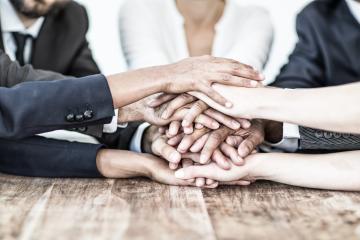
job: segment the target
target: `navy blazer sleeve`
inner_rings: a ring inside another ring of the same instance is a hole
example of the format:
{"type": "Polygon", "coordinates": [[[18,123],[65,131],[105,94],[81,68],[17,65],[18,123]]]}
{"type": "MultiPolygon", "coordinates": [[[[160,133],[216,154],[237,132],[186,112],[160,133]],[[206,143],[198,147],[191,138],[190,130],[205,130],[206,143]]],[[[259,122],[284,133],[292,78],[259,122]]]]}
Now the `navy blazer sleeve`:
{"type": "Polygon", "coordinates": [[[324,70],[321,54],[321,49],[318,43],[317,32],[311,21],[311,16],[308,16],[311,12],[305,10],[297,16],[296,29],[298,36],[298,41],[294,50],[290,56],[288,62],[281,70],[278,76],[272,86],[284,88],[314,88],[323,86],[324,70]]]}
{"type": "Polygon", "coordinates": [[[73,142],[50,139],[38,136],[31,137],[19,140],[0,139],[0,172],[17,175],[35,177],[101,177],[96,165],[97,152],[102,148],[106,147],[110,147],[122,150],[128,150],[129,148],[131,139],[140,123],[130,123],[128,127],[123,129],[119,128],[116,134],[110,134],[99,140],[104,144],[93,144],[73,142]]]}
{"type": "Polygon", "coordinates": [[[37,136],[18,140],[0,139],[0,171],[4,173],[24,176],[37,177],[101,177],[101,174],[98,172],[96,164],[96,158],[98,150],[104,146],[100,144],[89,144],[49,139],[37,136]]]}
{"type": "Polygon", "coordinates": [[[105,77],[101,75],[96,75],[77,79],[73,79],[50,81],[21,83],[12,88],[0,88],[0,137],[16,139],[22,138],[40,133],[61,129],[65,129],[109,123],[114,115],[114,109],[111,94],[105,77]]]}

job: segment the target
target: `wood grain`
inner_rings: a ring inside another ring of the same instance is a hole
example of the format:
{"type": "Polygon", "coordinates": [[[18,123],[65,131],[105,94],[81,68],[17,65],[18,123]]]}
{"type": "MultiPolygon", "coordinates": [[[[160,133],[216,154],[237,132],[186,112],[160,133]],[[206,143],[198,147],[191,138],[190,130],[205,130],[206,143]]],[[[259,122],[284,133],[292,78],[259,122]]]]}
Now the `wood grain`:
{"type": "Polygon", "coordinates": [[[336,192],[305,189],[267,182],[261,182],[248,187],[221,187],[215,190],[209,190],[161,185],[145,179],[119,180],[89,179],[40,179],[0,175],[0,239],[8,240],[19,239],[23,240],[64,239],[88,240],[117,239],[191,239],[307,239],[360,239],[360,195],[356,193],[336,192]]]}

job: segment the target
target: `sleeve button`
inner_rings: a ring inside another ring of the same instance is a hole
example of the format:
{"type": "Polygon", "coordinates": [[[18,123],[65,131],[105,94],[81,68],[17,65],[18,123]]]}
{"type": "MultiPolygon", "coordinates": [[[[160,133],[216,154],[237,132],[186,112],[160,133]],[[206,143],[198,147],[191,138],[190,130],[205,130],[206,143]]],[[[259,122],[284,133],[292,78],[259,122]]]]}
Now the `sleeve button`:
{"type": "Polygon", "coordinates": [[[69,122],[73,122],[75,119],[75,115],[71,113],[66,116],[66,121],[69,122]]]}
{"type": "Polygon", "coordinates": [[[75,119],[76,121],[80,122],[84,120],[84,116],[81,114],[77,115],[76,114],[75,119]]]}
{"type": "Polygon", "coordinates": [[[86,132],[87,131],[87,127],[81,127],[77,129],[81,132],[86,132]]]}
{"type": "Polygon", "coordinates": [[[86,110],[84,113],[85,120],[86,118],[88,120],[93,118],[93,114],[94,115],[92,110],[86,110]]]}

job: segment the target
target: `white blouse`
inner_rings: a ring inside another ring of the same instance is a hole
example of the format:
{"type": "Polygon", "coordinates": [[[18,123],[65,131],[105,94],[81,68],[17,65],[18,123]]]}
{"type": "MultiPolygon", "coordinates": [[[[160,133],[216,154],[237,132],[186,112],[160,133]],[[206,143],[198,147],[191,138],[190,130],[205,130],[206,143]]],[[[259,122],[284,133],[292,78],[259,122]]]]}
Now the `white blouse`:
{"type": "MultiPolygon", "coordinates": [[[[120,34],[122,46],[126,60],[130,69],[173,63],[182,59],[189,57],[183,16],[178,11],[175,0],[127,0],[122,7],[120,15],[120,34]]],[[[216,25],[215,29],[216,33],[212,49],[212,55],[218,57],[232,58],[246,64],[251,65],[259,70],[262,70],[267,60],[272,45],[273,35],[273,29],[270,17],[267,11],[261,7],[251,6],[241,6],[234,0],[226,0],[224,12],[222,17],[216,25]]]]}

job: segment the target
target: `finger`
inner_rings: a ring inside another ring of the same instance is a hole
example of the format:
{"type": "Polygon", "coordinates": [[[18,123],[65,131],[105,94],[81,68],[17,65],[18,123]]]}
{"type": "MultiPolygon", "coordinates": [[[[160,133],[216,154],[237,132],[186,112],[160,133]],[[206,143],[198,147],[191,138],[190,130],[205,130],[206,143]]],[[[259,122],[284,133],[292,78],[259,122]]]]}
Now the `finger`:
{"type": "Polygon", "coordinates": [[[217,165],[221,168],[225,170],[227,170],[231,169],[231,166],[229,162],[230,160],[223,155],[221,151],[217,149],[218,150],[215,150],[212,156],[212,160],[217,163],[217,165]]]}
{"type": "MultiPolygon", "coordinates": [[[[220,124],[216,121],[210,117],[206,115],[202,114],[195,119],[195,122],[200,124],[210,129],[216,130],[217,129],[220,127],[220,124]]],[[[196,129],[196,126],[195,127],[196,129]]]]}
{"type": "Polygon", "coordinates": [[[200,155],[197,153],[191,153],[187,152],[187,153],[182,154],[182,157],[183,159],[187,159],[191,160],[194,164],[194,162],[196,163],[200,163],[200,155]]]}
{"type": "Polygon", "coordinates": [[[161,116],[161,118],[165,119],[169,119],[176,111],[177,110],[182,107],[196,100],[196,98],[188,94],[183,94],[179,95],[168,104],[163,112],[161,116]]]}
{"type": "Polygon", "coordinates": [[[176,170],[178,168],[179,164],[177,163],[169,163],[169,168],[172,170],[176,170]]]}
{"type": "Polygon", "coordinates": [[[200,138],[209,132],[209,130],[204,128],[205,129],[195,130],[192,134],[188,135],[184,135],[184,136],[179,145],[177,149],[180,153],[184,153],[188,151],[191,146],[200,138]]]}
{"type": "Polygon", "coordinates": [[[230,66],[229,64],[229,71],[226,72],[229,73],[232,75],[237,76],[243,78],[250,79],[258,81],[262,81],[265,80],[265,76],[264,75],[254,68],[248,65],[240,64],[233,64],[230,66]]]}
{"type": "Polygon", "coordinates": [[[187,134],[192,134],[194,130],[193,131],[193,126],[189,127],[187,127],[183,128],[184,133],[187,134]]]}
{"type": "Polygon", "coordinates": [[[173,99],[177,97],[179,95],[171,94],[161,94],[151,99],[145,104],[149,107],[154,108],[155,108],[173,99]]]}
{"type": "Polygon", "coordinates": [[[223,182],[220,183],[220,185],[226,185],[241,186],[247,186],[251,184],[251,181],[243,180],[238,180],[240,181],[223,182]]]}
{"type": "Polygon", "coordinates": [[[210,135],[211,134],[206,134],[200,138],[191,146],[190,151],[194,153],[197,153],[201,151],[206,143],[207,140],[210,135]]]}
{"type": "MultiPolygon", "coordinates": [[[[194,162],[190,159],[183,159],[182,162],[182,167],[185,168],[189,167],[194,165],[194,162]]],[[[195,178],[193,179],[189,179],[185,181],[188,181],[190,183],[195,183],[195,178]]]]}
{"type": "Polygon", "coordinates": [[[205,178],[196,178],[195,183],[196,186],[199,187],[204,187],[205,185],[205,178]]]}
{"type": "Polygon", "coordinates": [[[241,123],[224,114],[213,109],[209,109],[204,112],[207,116],[208,116],[220,123],[232,129],[236,130],[240,128],[241,127],[241,123]]]}
{"type": "Polygon", "coordinates": [[[244,161],[239,155],[235,148],[231,146],[226,143],[222,143],[220,147],[220,148],[222,152],[226,157],[230,158],[235,165],[240,166],[244,164],[244,161]]]}
{"type": "Polygon", "coordinates": [[[209,108],[207,104],[204,102],[200,100],[199,100],[195,102],[188,111],[184,118],[182,122],[182,126],[184,127],[188,127],[192,126],[195,119],[207,109],[209,108]]]}
{"type": "Polygon", "coordinates": [[[196,123],[195,126],[196,129],[200,129],[204,128],[204,125],[200,124],[201,123],[196,123]]]}
{"type": "Polygon", "coordinates": [[[259,134],[254,133],[252,134],[251,134],[239,145],[238,152],[240,156],[240,157],[244,158],[251,154],[256,148],[259,145],[263,142],[263,137],[259,134]]]}
{"type": "Polygon", "coordinates": [[[228,108],[230,108],[234,105],[230,102],[220,94],[216,91],[209,85],[210,86],[207,86],[204,84],[199,86],[199,91],[203,93],[213,100],[219,104],[228,108]]]}
{"type": "Polygon", "coordinates": [[[260,82],[256,80],[252,80],[250,79],[237,76],[231,75],[231,73],[216,73],[218,74],[213,74],[212,80],[216,83],[227,85],[236,86],[241,87],[254,88],[262,86],[260,82]]]}
{"type": "Polygon", "coordinates": [[[175,172],[175,176],[176,178],[185,180],[187,179],[200,178],[198,177],[208,178],[216,180],[222,180],[216,178],[219,176],[216,172],[215,168],[213,168],[208,165],[206,166],[192,166],[185,168],[180,169],[175,172]]]}
{"type": "Polygon", "coordinates": [[[201,152],[200,162],[203,164],[207,163],[210,159],[215,150],[217,149],[230,133],[231,130],[225,127],[223,127],[219,129],[212,132],[207,140],[207,141],[201,152]]]}
{"type": "Polygon", "coordinates": [[[181,126],[179,121],[172,121],[169,126],[169,128],[167,136],[169,138],[171,138],[177,135],[181,126]]]}
{"type": "Polygon", "coordinates": [[[180,134],[176,136],[171,138],[167,141],[168,144],[172,146],[176,146],[180,143],[184,136],[184,134],[180,134]]]}
{"type": "Polygon", "coordinates": [[[206,185],[211,185],[215,183],[215,181],[211,179],[206,179],[206,185]]]}
{"type": "Polygon", "coordinates": [[[245,119],[237,119],[237,120],[240,124],[243,129],[249,129],[251,126],[251,122],[249,120],[245,119]]]}
{"type": "Polygon", "coordinates": [[[217,188],[219,185],[219,183],[217,182],[212,183],[214,184],[209,185],[205,185],[204,188],[211,189],[217,188]]]}
{"type": "Polygon", "coordinates": [[[173,163],[179,163],[181,160],[181,154],[177,152],[175,148],[167,144],[167,139],[164,137],[160,137],[153,142],[152,147],[152,151],[155,155],[160,156],[166,160],[173,163]]]}
{"type": "Polygon", "coordinates": [[[243,141],[243,137],[239,136],[228,136],[225,142],[231,146],[234,147],[238,148],[242,141],[243,141]]]}

